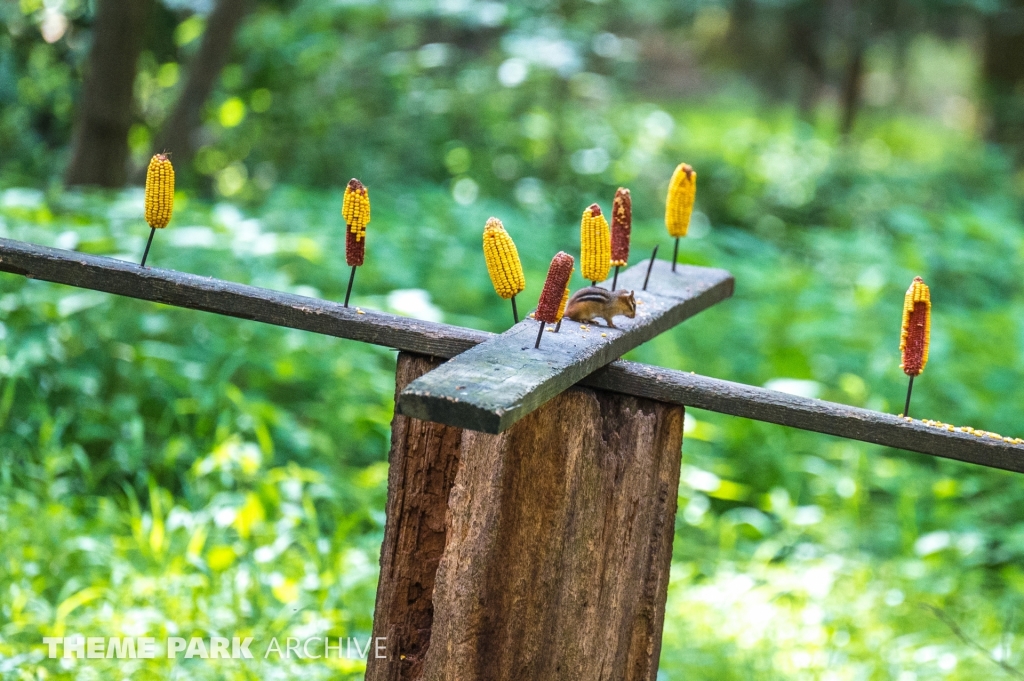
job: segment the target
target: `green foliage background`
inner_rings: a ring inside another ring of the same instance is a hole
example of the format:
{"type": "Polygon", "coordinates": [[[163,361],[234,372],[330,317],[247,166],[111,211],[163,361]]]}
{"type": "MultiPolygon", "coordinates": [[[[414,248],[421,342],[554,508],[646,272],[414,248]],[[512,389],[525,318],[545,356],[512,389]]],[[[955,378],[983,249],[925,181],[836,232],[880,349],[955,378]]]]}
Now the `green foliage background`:
{"type": "MultiPolygon", "coordinates": [[[[630,359],[897,413],[905,390],[897,349],[903,291],[918,273],[932,286],[934,309],[932,359],[915,392],[914,415],[1020,436],[1024,391],[1021,186],[1006,155],[957,122],[910,109],[868,107],[853,137],[839,137],[829,105],[802,116],[720,73],[713,94],[682,99],[650,91],[628,41],[594,51],[605,31],[627,20],[620,5],[585,7],[561,22],[538,6],[510,7],[489,27],[484,2],[438,17],[431,4],[340,6],[305,1],[283,9],[266,2],[247,24],[205,122],[206,141],[192,168],[182,168],[175,219],[157,238],[150,258],[159,266],[331,299],[342,298],[346,281],[340,187],[353,174],[367,181],[374,201],[367,260],[358,277],[354,303],[498,332],[508,324],[509,309],[491,291],[479,248],[485,218],[499,216],[517,242],[529,282],[522,308],[534,303],[553,251],[578,252],[578,213],[594,199],[606,207],[619,183],[634,195],[634,262],[668,242],[661,220],[667,176],[684,159],[700,171],[697,212],[680,259],[732,270],[737,296],[631,353],[630,359]],[[571,47],[579,62],[564,71],[517,56],[516,37],[571,47]],[[525,59],[528,74],[513,88],[494,75],[510,59],[525,59]]],[[[0,291],[0,678],[133,679],[361,678],[361,660],[46,660],[43,635],[236,636],[369,636],[382,530],[395,355],[386,349],[5,276],[0,291]]],[[[660,676],[666,679],[975,679],[1008,676],[994,661],[1024,668],[1016,643],[1024,581],[1024,514],[1015,475],[693,410],[687,419],[672,577],[660,676]],[[966,644],[931,608],[980,646],[966,644]]],[[[63,190],[53,177],[63,158],[82,46],[70,38],[52,46],[28,37],[40,10],[23,1],[0,38],[0,236],[137,260],[145,243],[141,190],[108,193],[63,190]],[[52,116],[51,136],[24,134],[31,119],[52,116]]],[[[177,67],[202,29],[201,16],[167,10],[171,39],[149,50],[138,86],[141,109],[132,142],[140,161],[179,81],[177,67]]],[[[676,15],[658,3],[629,25],[660,25],[698,42],[714,29],[714,3],[676,15]]],[[[920,52],[969,72],[970,55],[923,37],[920,52]]],[[[87,10],[67,2],[73,32],[87,10]]]]}

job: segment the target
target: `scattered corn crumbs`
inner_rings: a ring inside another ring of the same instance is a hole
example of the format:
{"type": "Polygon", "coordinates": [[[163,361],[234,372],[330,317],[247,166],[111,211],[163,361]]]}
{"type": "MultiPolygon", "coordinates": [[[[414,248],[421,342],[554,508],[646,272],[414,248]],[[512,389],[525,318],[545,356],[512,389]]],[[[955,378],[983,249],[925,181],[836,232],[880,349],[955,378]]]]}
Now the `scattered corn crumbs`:
{"type": "MultiPolygon", "coordinates": [[[[989,431],[979,430],[969,426],[965,426],[959,427],[941,422],[928,419],[924,419],[920,422],[927,426],[943,429],[949,432],[956,432],[970,434],[976,437],[985,437],[1002,441],[1009,444],[1019,445],[1024,444],[1024,439],[1007,437],[989,431]]],[[[914,421],[909,417],[902,417],[907,421],[914,421]]]]}

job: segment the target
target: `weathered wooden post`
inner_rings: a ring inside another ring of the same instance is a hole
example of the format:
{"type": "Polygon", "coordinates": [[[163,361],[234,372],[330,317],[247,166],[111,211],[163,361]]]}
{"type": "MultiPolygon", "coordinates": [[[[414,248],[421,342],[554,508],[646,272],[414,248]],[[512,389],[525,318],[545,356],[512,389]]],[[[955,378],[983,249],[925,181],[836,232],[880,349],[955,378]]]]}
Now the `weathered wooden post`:
{"type": "MultiPolygon", "coordinates": [[[[397,412],[393,424],[387,519],[373,635],[387,637],[387,658],[369,660],[366,678],[370,681],[516,679],[654,679],[657,671],[675,520],[684,409],[680,406],[572,385],[586,375],[661,331],[731,294],[732,278],[720,270],[689,268],[644,294],[642,311],[621,330],[568,324],[539,351],[533,349],[534,322],[528,321],[459,355],[447,364],[418,355],[400,354],[397,376],[397,412]]],[[[645,274],[646,265],[621,275],[624,286],[645,274]]]]}

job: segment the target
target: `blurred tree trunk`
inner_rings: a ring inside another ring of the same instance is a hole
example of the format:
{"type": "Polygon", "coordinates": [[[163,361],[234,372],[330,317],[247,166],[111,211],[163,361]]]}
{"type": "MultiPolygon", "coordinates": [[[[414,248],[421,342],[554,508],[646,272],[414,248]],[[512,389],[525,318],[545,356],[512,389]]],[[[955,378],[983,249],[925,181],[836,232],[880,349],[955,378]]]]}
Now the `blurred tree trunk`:
{"type": "Polygon", "coordinates": [[[784,18],[791,51],[801,67],[800,76],[798,107],[802,116],[807,117],[812,113],[827,79],[827,70],[821,49],[822,37],[825,29],[820,6],[805,7],[794,6],[784,14],[784,18]]]}
{"type": "Polygon", "coordinates": [[[131,123],[134,84],[146,20],[151,6],[151,0],[98,0],[93,27],[92,41],[77,117],[71,160],[66,171],[65,182],[69,185],[98,185],[106,187],[121,187],[127,180],[129,154],[128,134],[131,123]]]}
{"type": "Polygon", "coordinates": [[[871,23],[870,8],[865,0],[837,0],[834,10],[836,18],[844,28],[839,32],[845,43],[845,63],[840,84],[840,99],[841,115],[839,126],[842,135],[847,136],[852,132],[861,103],[864,74],[864,60],[871,23]]]}
{"type": "Polygon", "coordinates": [[[842,117],[840,123],[840,133],[847,136],[852,132],[861,103],[864,66],[864,43],[858,36],[851,40],[847,64],[842,82],[841,97],[842,117]]]}
{"type": "Polygon", "coordinates": [[[1006,0],[1002,10],[989,17],[985,25],[985,39],[983,69],[983,76],[989,121],[987,133],[990,140],[1010,146],[1015,157],[1020,160],[1022,156],[1021,151],[1024,144],[1024,0],[1006,0]]]}
{"type": "Polygon", "coordinates": [[[250,9],[250,0],[219,0],[209,16],[199,49],[189,64],[186,82],[173,110],[154,141],[153,153],[171,152],[176,166],[183,169],[189,165],[196,150],[196,133],[201,123],[202,109],[211,95],[219,77],[229,58],[236,33],[250,9]]]}

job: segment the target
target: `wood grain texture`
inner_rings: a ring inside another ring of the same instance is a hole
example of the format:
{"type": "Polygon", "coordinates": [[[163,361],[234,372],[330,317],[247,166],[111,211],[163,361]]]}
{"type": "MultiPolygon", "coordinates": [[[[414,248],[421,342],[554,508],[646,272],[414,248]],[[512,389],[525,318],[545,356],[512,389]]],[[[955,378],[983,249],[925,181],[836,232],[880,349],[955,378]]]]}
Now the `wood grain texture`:
{"type": "MultiPolygon", "coordinates": [[[[502,432],[522,418],[594,371],[695,314],[732,295],[734,280],[728,272],[717,269],[683,266],[673,273],[662,262],[651,277],[658,284],[637,295],[637,310],[635,319],[620,317],[616,321],[617,328],[563,321],[560,333],[544,333],[540,348],[534,347],[539,322],[529,319],[461,354],[450,362],[411,383],[400,395],[395,409],[401,413],[418,418],[494,434],[502,432]]],[[[647,265],[640,264],[623,273],[620,278],[626,288],[644,277],[647,265]]]]}
{"type": "MultiPolygon", "coordinates": [[[[130,262],[44,247],[0,238],[0,271],[53,282],[367,342],[448,359],[490,338],[495,334],[448,325],[425,322],[369,311],[363,316],[336,303],[171,271],[140,267],[130,262]]],[[[935,429],[917,421],[907,422],[896,416],[818,400],[812,400],[698,375],[618,360],[581,381],[584,385],[838,436],[1018,472],[1024,472],[1024,446],[935,429]]],[[[659,272],[669,265],[655,261],[659,272]]],[[[635,281],[623,279],[624,283],[636,289],[635,281]]],[[[652,277],[651,285],[657,292],[658,280],[652,277]]],[[[1007,435],[1024,436],[1024,431],[1007,435]]]]}
{"type": "Polygon", "coordinates": [[[367,310],[362,312],[333,302],[169,270],[147,267],[122,260],[39,246],[0,238],[0,270],[42,280],[251,320],[442,357],[451,357],[489,338],[492,334],[367,310]]]}
{"type": "Polygon", "coordinates": [[[620,360],[587,378],[586,385],[771,423],[1017,472],[1024,473],[1024,445],[1015,445],[993,437],[950,431],[926,424],[919,420],[908,421],[898,416],[820,400],[811,399],[738,383],[620,360]]]}
{"type": "Polygon", "coordinates": [[[437,570],[433,600],[434,620],[422,678],[429,681],[652,681],[656,678],[674,532],[682,438],[683,408],[643,399],[571,387],[500,435],[463,431],[459,470],[449,501],[446,548],[437,570]]]}
{"type": "MultiPolygon", "coordinates": [[[[435,574],[445,546],[448,498],[458,469],[463,430],[456,428],[409,418],[396,413],[392,423],[385,533],[381,551],[380,570],[374,614],[373,637],[387,637],[386,657],[382,659],[369,655],[365,679],[369,681],[405,681],[422,678],[423,662],[429,646],[433,617],[433,595],[435,574]]],[[[396,394],[411,381],[438,366],[443,360],[400,353],[396,374],[396,394]]]]}

